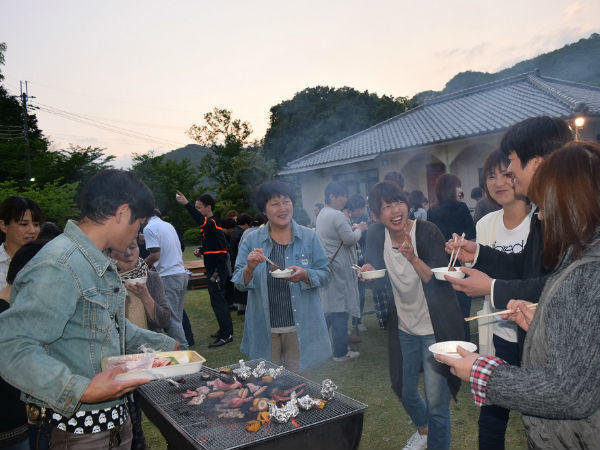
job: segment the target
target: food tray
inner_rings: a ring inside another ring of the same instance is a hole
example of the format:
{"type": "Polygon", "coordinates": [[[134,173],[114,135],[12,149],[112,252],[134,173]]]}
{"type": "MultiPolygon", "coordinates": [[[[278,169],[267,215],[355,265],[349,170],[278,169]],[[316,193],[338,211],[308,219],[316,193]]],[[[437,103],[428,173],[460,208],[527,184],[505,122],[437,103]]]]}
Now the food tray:
{"type": "MultiPolygon", "coordinates": [[[[157,352],[155,357],[173,357],[179,360],[187,358],[190,362],[168,366],[139,370],[134,370],[117,375],[116,379],[122,380],[137,379],[146,379],[155,380],[193,374],[199,372],[206,359],[193,350],[186,350],[184,351],[175,351],[157,352]]],[[[131,361],[138,360],[144,357],[143,353],[131,354],[103,358],[101,362],[103,371],[108,362],[123,361],[131,361]]]]}

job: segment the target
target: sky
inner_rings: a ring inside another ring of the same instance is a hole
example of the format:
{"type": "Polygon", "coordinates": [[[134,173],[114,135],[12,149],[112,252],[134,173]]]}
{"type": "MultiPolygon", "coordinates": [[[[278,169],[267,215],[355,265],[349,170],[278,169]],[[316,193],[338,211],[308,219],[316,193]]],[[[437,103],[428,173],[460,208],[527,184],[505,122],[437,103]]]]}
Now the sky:
{"type": "Polygon", "coordinates": [[[192,124],[202,124],[203,115],[218,106],[232,110],[234,117],[250,122],[254,131],[250,138],[261,139],[268,127],[270,108],[305,88],[320,85],[347,87],[395,96],[411,96],[423,90],[439,90],[457,73],[468,69],[493,72],[600,31],[600,3],[596,0],[505,0],[501,2],[485,0],[358,1],[354,0],[302,1],[195,1],[63,0],[1,0],[0,5],[0,41],[7,44],[3,84],[12,94],[18,94],[20,80],[29,80],[30,103],[37,106],[38,125],[58,149],[74,145],[102,147],[117,158],[117,167],[129,167],[132,154],[154,151],[157,155],[194,142],[185,133],[192,124]]]}

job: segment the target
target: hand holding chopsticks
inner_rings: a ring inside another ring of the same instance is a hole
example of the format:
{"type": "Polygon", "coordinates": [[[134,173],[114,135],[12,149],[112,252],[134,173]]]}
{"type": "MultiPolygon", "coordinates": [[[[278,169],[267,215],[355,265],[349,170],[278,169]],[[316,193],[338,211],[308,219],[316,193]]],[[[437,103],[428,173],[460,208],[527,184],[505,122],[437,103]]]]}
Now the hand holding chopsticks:
{"type": "Polygon", "coordinates": [[[281,270],[285,270],[284,269],[280,267],[280,266],[276,264],[268,258],[269,257],[264,256],[265,261],[272,265],[276,271],[277,269],[281,270]]]}
{"type": "MultiPolygon", "coordinates": [[[[464,320],[468,322],[473,320],[501,315],[505,315],[523,311],[520,306],[514,309],[509,309],[493,313],[465,318],[464,320]]],[[[522,307],[523,309],[535,310],[538,305],[534,303],[530,303],[522,307]]],[[[528,303],[527,301],[523,303],[528,303]]],[[[510,303],[506,306],[510,305],[510,303]]]]}

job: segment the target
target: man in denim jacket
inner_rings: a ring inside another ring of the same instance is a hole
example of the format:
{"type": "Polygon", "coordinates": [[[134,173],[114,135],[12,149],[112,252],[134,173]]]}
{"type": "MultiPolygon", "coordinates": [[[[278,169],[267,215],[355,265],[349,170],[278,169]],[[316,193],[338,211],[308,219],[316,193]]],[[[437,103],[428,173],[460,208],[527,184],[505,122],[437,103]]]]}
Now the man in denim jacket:
{"type": "Polygon", "coordinates": [[[118,276],[115,262],[103,254],[109,247],[123,252],[137,235],[140,225],[152,215],[154,200],[152,193],[133,173],[112,169],[100,172],[91,179],[82,194],[81,214],[83,218],[78,224],[69,220],[64,232],[49,243],[21,270],[14,283],[11,296],[11,308],[0,316],[0,374],[7,381],[22,391],[27,402],[37,406],[50,424],[52,448],[108,448],[129,449],[131,444],[131,422],[128,417],[125,394],[148,381],[144,379],[121,381],[115,378],[123,369],[101,370],[102,357],[139,352],[138,347],[143,343],[158,350],[172,350],[179,345],[170,337],[138,328],[125,319],[125,290],[118,276]]]}

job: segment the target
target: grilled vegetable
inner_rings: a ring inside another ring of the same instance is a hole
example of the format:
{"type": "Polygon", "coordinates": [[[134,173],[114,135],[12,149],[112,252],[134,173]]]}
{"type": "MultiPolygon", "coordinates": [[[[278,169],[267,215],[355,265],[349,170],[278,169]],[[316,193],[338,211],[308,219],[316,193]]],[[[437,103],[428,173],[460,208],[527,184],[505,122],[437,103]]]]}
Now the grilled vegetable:
{"type": "Polygon", "coordinates": [[[251,420],[247,422],[246,423],[246,428],[245,426],[246,431],[251,432],[256,432],[260,429],[261,425],[261,422],[257,420],[251,420]]]}

